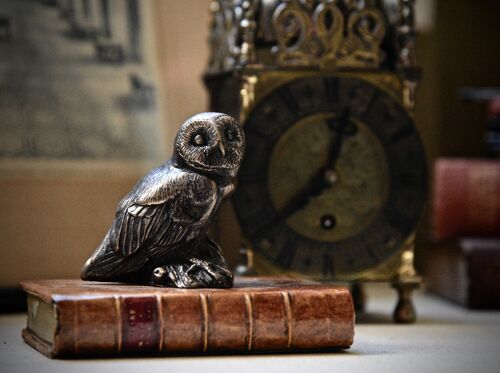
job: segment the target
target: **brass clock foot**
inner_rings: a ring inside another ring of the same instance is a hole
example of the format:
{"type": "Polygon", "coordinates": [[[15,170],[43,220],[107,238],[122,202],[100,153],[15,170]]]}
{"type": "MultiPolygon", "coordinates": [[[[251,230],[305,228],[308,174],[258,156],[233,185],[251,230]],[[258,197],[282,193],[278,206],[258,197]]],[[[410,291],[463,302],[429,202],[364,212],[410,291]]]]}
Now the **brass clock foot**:
{"type": "Polygon", "coordinates": [[[416,320],[416,310],[414,306],[412,298],[413,292],[416,289],[420,286],[420,282],[412,282],[408,283],[400,282],[395,282],[391,284],[398,291],[398,301],[393,314],[393,318],[394,322],[399,323],[406,323],[404,324],[414,323],[416,320]]]}
{"type": "Polygon", "coordinates": [[[364,313],[365,309],[366,297],[366,293],[363,286],[360,282],[353,282],[351,286],[351,291],[353,299],[354,306],[356,314],[364,313]]]}
{"type": "Polygon", "coordinates": [[[416,320],[416,311],[412,299],[413,291],[419,288],[422,282],[422,278],[416,273],[414,266],[414,256],[415,234],[412,234],[407,240],[405,244],[406,246],[405,250],[401,253],[400,266],[396,277],[392,283],[392,287],[396,289],[398,293],[398,302],[393,314],[393,320],[397,323],[414,323],[416,320]]]}
{"type": "Polygon", "coordinates": [[[242,246],[239,251],[240,257],[240,264],[238,264],[234,271],[235,275],[242,276],[254,276],[257,274],[254,268],[253,263],[253,251],[244,246],[242,246]]]}

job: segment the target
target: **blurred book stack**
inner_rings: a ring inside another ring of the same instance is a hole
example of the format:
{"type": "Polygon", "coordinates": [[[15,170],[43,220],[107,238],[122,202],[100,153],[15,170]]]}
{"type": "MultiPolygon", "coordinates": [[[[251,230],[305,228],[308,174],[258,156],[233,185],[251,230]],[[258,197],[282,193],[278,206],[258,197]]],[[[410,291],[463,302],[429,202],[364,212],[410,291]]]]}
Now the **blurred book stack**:
{"type": "Polygon", "coordinates": [[[434,241],[423,269],[426,276],[427,287],[432,292],[469,308],[478,309],[500,309],[500,151],[500,88],[463,88],[460,93],[463,100],[488,102],[489,115],[484,137],[488,159],[462,159],[442,158],[435,163],[434,170],[432,221],[434,241]]]}
{"type": "Polygon", "coordinates": [[[424,266],[428,290],[467,307],[477,309],[500,309],[500,161],[492,159],[478,160],[450,159],[441,159],[436,162],[434,169],[433,205],[434,241],[431,245],[430,255],[424,266]]]}

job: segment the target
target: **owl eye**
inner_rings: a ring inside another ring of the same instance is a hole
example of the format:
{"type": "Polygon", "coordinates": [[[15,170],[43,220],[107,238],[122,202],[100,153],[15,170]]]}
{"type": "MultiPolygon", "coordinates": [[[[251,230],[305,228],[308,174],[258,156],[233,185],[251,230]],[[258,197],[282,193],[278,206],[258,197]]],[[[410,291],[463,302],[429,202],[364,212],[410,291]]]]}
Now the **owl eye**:
{"type": "Polygon", "coordinates": [[[225,137],[230,141],[234,141],[236,137],[234,131],[230,129],[226,129],[225,132],[225,137]]]}
{"type": "Polygon", "coordinates": [[[198,134],[193,137],[192,142],[193,144],[198,146],[202,146],[206,144],[206,141],[204,136],[200,134],[198,134]]]}

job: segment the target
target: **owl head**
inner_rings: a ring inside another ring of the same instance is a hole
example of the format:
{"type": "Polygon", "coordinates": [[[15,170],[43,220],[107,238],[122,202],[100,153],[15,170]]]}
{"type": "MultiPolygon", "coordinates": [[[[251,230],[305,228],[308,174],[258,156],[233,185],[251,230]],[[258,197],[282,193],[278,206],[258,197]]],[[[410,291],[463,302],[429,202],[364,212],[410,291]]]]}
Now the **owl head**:
{"type": "Polygon", "coordinates": [[[174,146],[174,158],[181,161],[191,168],[199,171],[211,173],[225,173],[228,171],[237,171],[240,165],[244,152],[244,134],[242,129],[236,120],[230,116],[222,113],[209,112],[195,115],[183,123],[177,135],[174,146]]]}

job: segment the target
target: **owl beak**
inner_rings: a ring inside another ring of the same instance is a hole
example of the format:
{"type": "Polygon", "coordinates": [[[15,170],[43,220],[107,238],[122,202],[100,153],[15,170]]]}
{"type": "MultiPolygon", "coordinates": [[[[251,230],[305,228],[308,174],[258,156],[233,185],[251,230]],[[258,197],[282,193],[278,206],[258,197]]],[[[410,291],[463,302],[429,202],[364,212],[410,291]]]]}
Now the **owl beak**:
{"type": "Polygon", "coordinates": [[[220,141],[218,145],[219,145],[219,149],[221,154],[222,154],[223,158],[225,155],[225,149],[224,145],[222,141],[220,141]]]}

